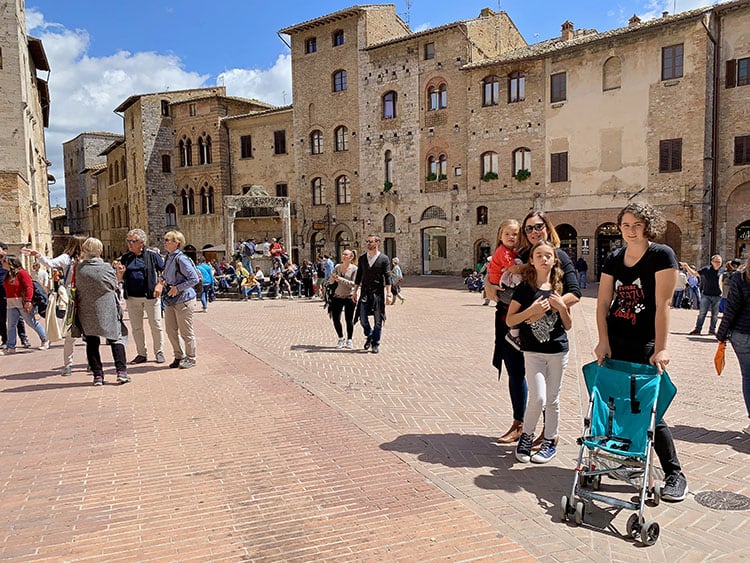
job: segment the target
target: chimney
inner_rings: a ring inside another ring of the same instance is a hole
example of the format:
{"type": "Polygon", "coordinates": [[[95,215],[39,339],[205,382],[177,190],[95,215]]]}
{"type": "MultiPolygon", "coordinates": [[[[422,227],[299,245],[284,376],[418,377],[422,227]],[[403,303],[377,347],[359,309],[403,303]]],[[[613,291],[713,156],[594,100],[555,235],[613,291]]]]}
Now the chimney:
{"type": "Polygon", "coordinates": [[[669,12],[667,11],[663,11],[662,14],[662,18],[666,18],[669,14],[669,12]]]}
{"type": "Polygon", "coordinates": [[[561,26],[562,31],[561,36],[564,41],[568,41],[574,38],[574,26],[572,22],[567,19],[561,26]]]}
{"type": "Polygon", "coordinates": [[[480,17],[490,17],[496,13],[494,11],[489,8],[483,8],[480,12],[480,17]]]}
{"type": "Polygon", "coordinates": [[[640,24],[641,23],[641,19],[635,14],[628,20],[628,23],[629,27],[634,27],[640,24]]]}

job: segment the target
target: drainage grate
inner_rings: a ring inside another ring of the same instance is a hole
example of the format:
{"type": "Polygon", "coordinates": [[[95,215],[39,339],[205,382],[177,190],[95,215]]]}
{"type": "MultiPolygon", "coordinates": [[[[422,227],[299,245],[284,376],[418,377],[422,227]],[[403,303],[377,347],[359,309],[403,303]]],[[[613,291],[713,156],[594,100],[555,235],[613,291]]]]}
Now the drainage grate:
{"type": "Polygon", "coordinates": [[[723,491],[703,491],[695,495],[695,499],[699,504],[712,509],[729,511],[744,510],[750,509],[750,497],[735,493],[723,491]]]}

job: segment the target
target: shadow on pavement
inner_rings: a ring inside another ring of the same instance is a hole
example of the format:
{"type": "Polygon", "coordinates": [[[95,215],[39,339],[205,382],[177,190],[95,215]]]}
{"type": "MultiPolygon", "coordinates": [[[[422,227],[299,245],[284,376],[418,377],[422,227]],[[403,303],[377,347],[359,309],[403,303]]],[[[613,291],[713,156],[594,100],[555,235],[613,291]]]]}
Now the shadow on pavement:
{"type": "MultiPolygon", "coordinates": [[[[19,393],[37,391],[44,391],[62,389],[69,389],[75,387],[87,387],[92,385],[91,381],[81,382],[69,382],[66,377],[66,382],[62,383],[52,384],[27,385],[18,387],[3,389],[0,393],[19,393]]],[[[109,382],[105,382],[106,385],[117,386],[114,382],[114,378],[109,382]]]]}
{"type": "Polygon", "coordinates": [[[393,451],[417,455],[420,461],[433,464],[440,464],[449,467],[497,467],[498,449],[494,444],[495,438],[487,436],[453,433],[449,434],[408,434],[400,436],[391,442],[381,444],[380,448],[387,451],[393,451]]]}
{"type": "Polygon", "coordinates": [[[750,437],[741,431],[728,431],[712,430],[701,427],[679,425],[669,426],[675,438],[688,442],[705,444],[708,443],[713,444],[726,445],[741,453],[750,454],[750,437]]]}

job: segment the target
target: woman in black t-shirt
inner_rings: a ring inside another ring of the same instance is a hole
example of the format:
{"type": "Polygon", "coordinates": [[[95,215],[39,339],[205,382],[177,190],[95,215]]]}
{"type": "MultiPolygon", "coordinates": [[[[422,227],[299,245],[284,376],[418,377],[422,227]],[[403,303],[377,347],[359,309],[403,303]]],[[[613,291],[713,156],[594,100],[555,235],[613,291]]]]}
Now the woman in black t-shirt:
{"type": "MultiPolygon", "coordinates": [[[[670,303],[677,275],[678,263],[670,246],[650,242],[664,230],[666,222],[657,210],[645,203],[631,203],[618,213],[617,223],[626,245],[609,255],[603,265],[597,301],[597,325],[599,340],[594,352],[600,366],[607,357],[637,363],[654,365],[660,373],[669,363],[669,354],[666,348],[670,316],[670,303]]],[[[654,448],[665,474],[665,484],[661,494],[663,500],[680,501],[686,497],[688,487],[677,456],[670,430],[664,421],[660,420],[655,427],[654,448]]]]}

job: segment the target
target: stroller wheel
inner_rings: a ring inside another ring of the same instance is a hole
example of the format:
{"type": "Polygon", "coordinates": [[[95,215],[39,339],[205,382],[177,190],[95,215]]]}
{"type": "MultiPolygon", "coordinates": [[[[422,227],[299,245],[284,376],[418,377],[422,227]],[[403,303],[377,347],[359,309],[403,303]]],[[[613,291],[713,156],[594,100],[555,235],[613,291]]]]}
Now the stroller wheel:
{"type": "Polygon", "coordinates": [[[640,532],[641,542],[646,545],[650,546],[654,545],[658,538],[660,534],[660,528],[658,523],[654,521],[648,521],[643,524],[640,532]]]}
{"type": "Polygon", "coordinates": [[[628,519],[626,526],[626,531],[628,536],[633,539],[637,539],[639,534],[641,530],[640,519],[637,513],[633,513],[628,519]]]}
{"type": "Polygon", "coordinates": [[[584,520],[584,515],[585,507],[583,502],[580,501],[576,503],[575,514],[575,521],[577,525],[581,525],[584,520]]]}
{"type": "Polygon", "coordinates": [[[661,498],[661,485],[658,483],[656,483],[653,488],[653,502],[654,506],[658,506],[660,504],[661,498]]]}
{"type": "Polygon", "coordinates": [[[561,501],[560,511],[559,515],[562,522],[567,522],[568,519],[569,503],[567,496],[562,496],[561,501]]]}

